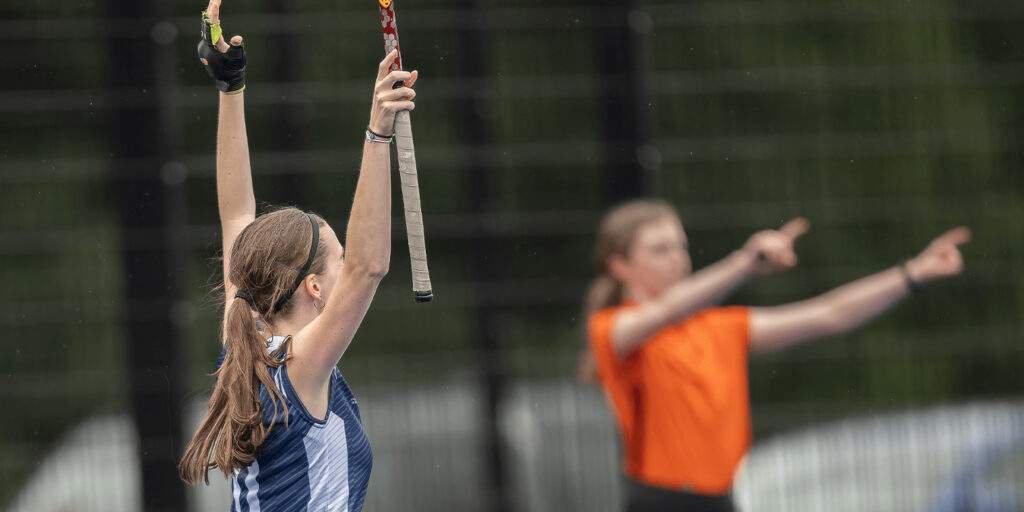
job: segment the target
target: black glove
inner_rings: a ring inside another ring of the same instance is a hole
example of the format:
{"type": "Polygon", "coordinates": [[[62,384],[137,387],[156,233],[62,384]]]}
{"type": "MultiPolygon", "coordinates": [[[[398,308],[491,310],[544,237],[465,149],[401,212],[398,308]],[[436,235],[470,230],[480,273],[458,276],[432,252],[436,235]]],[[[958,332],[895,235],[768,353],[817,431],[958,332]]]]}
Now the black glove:
{"type": "Polygon", "coordinates": [[[245,77],[246,59],[243,45],[231,45],[227,52],[222,53],[213,45],[222,35],[220,26],[212,23],[207,13],[203,12],[201,35],[202,37],[198,45],[198,55],[209,75],[213,78],[218,89],[223,92],[228,93],[242,90],[245,86],[245,77]]]}

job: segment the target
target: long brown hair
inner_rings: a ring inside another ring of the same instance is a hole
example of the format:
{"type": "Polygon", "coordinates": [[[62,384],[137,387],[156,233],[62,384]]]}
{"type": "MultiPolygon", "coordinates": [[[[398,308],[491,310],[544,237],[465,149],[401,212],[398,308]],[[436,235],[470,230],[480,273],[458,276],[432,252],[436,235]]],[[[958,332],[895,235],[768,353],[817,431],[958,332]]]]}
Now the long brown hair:
{"type": "MultiPolygon", "coordinates": [[[[270,373],[270,368],[284,364],[278,354],[287,354],[287,343],[275,354],[268,354],[266,336],[257,326],[257,318],[267,326],[274,318],[289,314],[295,301],[289,300],[302,268],[310,253],[313,236],[311,221],[320,226],[327,226],[321,217],[288,207],[261,215],[240,232],[232,247],[228,279],[241,292],[226,302],[227,313],[222,335],[225,345],[225,358],[215,374],[216,382],[209,400],[207,413],[188,445],[179,464],[180,477],[188,483],[208,482],[209,469],[218,468],[227,476],[235,470],[248,466],[255,458],[257,450],[269,434],[271,426],[264,424],[260,387],[265,388],[274,409],[273,417],[281,411],[287,423],[288,408],[270,373]]],[[[327,248],[321,237],[308,274],[324,273],[327,248]]]]}
{"type": "MultiPolygon", "coordinates": [[[[608,266],[609,260],[615,256],[627,257],[641,228],[666,218],[678,218],[677,213],[671,205],[663,200],[649,199],[642,199],[628,202],[615,207],[606,214],[601,221],[596,244],[595,259],[597,275],[590,284],[584,303],[584,318],[588,318],[597,311],[620,304],[624,298],[624,285],[610,274],[608,266]]],[[[588,350],[584,350],[578,362],[577,377],[583,382],[593,382],[595,374],[594,362],[588,350]]]]}

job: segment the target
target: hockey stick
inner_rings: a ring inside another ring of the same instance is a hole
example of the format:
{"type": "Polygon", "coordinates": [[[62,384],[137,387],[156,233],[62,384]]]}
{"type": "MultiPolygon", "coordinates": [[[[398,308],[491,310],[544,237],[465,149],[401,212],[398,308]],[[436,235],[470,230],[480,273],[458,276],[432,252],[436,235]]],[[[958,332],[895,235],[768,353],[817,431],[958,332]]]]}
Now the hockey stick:
{"type": "MultiPolygon", "coordinates": [[[[395,125],[395,135],[409,249],[414,293],[416,302],[430,302],[433,297],[427,261],[416,161],[409,111],[401,111],[396,114],[395,125]]],[[[393,0],[378,0],[386,55],[396,48],[400,49],[393,0]]],[[[391,70],[403,69],[400,52],[391,70]]]]}

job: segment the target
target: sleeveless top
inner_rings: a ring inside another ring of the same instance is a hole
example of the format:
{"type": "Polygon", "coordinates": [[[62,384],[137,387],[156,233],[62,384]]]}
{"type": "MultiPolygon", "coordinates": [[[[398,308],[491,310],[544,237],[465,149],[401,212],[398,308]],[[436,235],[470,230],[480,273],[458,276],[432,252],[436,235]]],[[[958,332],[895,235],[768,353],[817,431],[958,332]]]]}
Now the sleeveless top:
{"type": "MultiPolygon", "coordinates": [[[[359,512],[363,507],[372,466],[372,451],[362,425],[357,401],[337,367],[330,374],[328,409],[326,419],[317,419],[306,410],[290,382],[286,365],[270,368],[271,375],[288,408],[287,427],[283,411],[275,411],[274,403],[263,385],[260,391],[264,424],[272,427],[270,433],[258,449],[255,460],[247,467],[235,471],[232,480],[232,497],[231,512],[290,511],[332,511],[359,512]]],[[[268,351],[276,351],[286,339],[283,335],[268,339],[268,351]]],[[[224,357],[224,349],[216,364],[219,369],[224,357]]]]}

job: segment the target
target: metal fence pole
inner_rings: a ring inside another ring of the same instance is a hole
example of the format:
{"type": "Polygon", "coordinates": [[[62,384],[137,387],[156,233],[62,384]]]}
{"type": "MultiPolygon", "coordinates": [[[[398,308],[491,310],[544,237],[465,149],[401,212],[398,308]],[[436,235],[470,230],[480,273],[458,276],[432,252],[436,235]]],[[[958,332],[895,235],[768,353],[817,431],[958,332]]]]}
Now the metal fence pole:
{"type": "MultiPolygon", "coordinates": [[[[477,321],[474,337],[477,341],[483,404],[483,459],[487,466],[485,504],[488,510],[499,512],[510,510],[505,451],[499,424],[499,414],[505,386],[504,368],[500,358],[498,325],[500,313],[496,308],[494,300],[487,295],[494,290],[479,285],[477,308],[477,321]]],[[[489,143],[492,139],[484,106],[479,94],[469,94],[459,100],[462,117],[460,126],[467,151],[467,174],[471,181],[468,200],[469,210],[475,214],[485,214],[493,210],[495,192],[488,167],[481,152],[473,150],[489,143]]],[[[465,19],[459,32],[460,50],[460,75],[466,77],[471,87],[487,87],[485,47],[487,31],[475,30],[473,26],[483,23],[484,14],[476,0],[462,0],[456,4],[465,19]]],[[[482,233],[473,245],[476,249],[474,272],[477,276],[493,278],[502,275],[501,252],[495,245],[495,238],[482,233]]]]}
{"type": "Polygon", "coordinates": [[[591,14],[596,20],[593,36],[595,41],[597,66],[603,95],[603,128],[607,174],[607,198],[613,203],[651,192],[659,159],[655,148],[646,144],[643,72],[640,35],[653,26],[648,15],[638,10],[636,0],[604,0],[591,5],[591,14]]]}
{"type": "Polygon", "coordinates": [[[180,282],[185,259],[179,240],[185,226],[182,185],[188,170],[175,157],[180,145],[180,124],[172,105],[176,89],[174,46],[179,32],[171,22],[161,20],[169,6],[145,0],[110,0],[109,15],[132,27],[150,27],[151,41],[125,40],[113,34],[108,41],[111,60],[110,76],[112,89],[141,92],[147,100],[137,105],[118,104],[112,109],[111,150],[111,169],[121,213],[122,253],[125,277],[124,304],[126,312],[125,339],[129,403],[139,440],[138,453],[141,472],[143,509],[148,512],[185,510],[185,491],[176,470],[181,444],[181,410],[183,399],[181,380],[180,323],[187,320],[187,306],[180,301],[180,282]]]}

